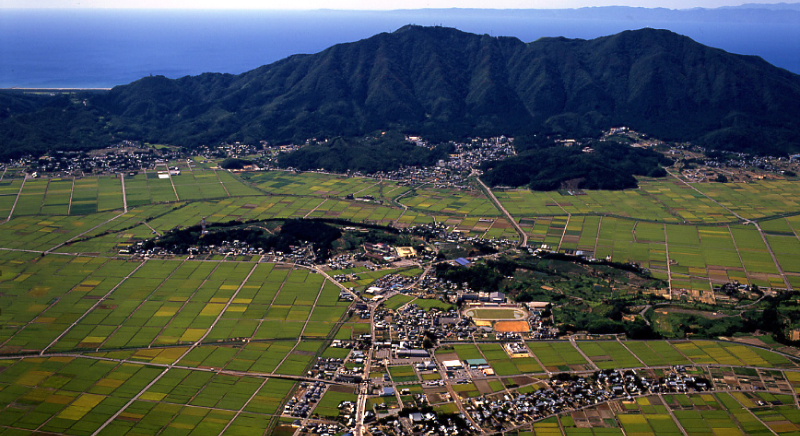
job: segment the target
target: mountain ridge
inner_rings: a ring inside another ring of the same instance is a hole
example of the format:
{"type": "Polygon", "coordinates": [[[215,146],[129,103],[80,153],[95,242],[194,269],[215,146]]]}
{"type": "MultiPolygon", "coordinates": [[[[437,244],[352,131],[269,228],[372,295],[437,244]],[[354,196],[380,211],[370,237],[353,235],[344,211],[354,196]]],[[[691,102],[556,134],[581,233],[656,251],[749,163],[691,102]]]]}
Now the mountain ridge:
{"type": "Polygon", "coordinates": [[[7,153],[9,143],[48,139],[47,146],[82,147],[89,140],[131,139],[189,146],[226,141],[301,141],[312,137],[357,136],[377,130],[398,130],[443,139],[470,136],[533,134],[596,135],[602,128],[623,125],[669,140],[692,140],[717,148],[784,153],[800,149],[800,127],[793,121],[800,118],[800,77],[754,56],[736,55],[702,45],[670,31],[646,28],[593,39],[542,38],[527,44],[516,38],[472,34],[449,28],[406,25],[390,33],[381,33],[356,42],[337,44],[317,54],[295,55],[238,75],[210,73],[170,80],[161,76],[146,77],[100,95],[87,95],[81,103],[50,103],[50,111],[61,107],[65,134],[60,144],[36,129],[35,112],[16,114],[10,108],[0,121],[3,152],[7,153]]]}

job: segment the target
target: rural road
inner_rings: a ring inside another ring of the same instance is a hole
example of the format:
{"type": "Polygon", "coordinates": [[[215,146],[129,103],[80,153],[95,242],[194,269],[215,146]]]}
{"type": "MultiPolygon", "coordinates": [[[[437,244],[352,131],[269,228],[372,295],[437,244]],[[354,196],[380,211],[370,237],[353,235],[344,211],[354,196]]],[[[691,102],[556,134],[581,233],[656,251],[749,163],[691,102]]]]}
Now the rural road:
{"type": "Polygon", "coordinates": [[[495,205],[504,215],[509,222],[513,225],[519,234],[521,239],[520,248],[526,248],[527,244],[528,236],[521,228],[516,221],[511,215],[503,206],[495,196],[491,190],[480,178],[475,170],[473,170],[471,175],[475,175],[475,178],[482,187],[484,191],[490,198],[490,199],[495,205]]]}

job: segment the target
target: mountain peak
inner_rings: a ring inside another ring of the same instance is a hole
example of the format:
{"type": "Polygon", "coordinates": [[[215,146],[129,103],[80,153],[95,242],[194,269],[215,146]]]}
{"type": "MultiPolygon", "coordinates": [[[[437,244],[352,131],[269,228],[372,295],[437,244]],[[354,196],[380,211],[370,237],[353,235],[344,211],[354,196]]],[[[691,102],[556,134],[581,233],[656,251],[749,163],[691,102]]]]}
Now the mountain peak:
{"type": "Polygon", "coordinates": [[[436,31],[443,32],[449,32],[466,33],[454,28],[436,25],[430,26],[426,26],[414,24],[408,24],[401,27],[392,33],[417,32],[432,32],[436,31]]]}
{"type": "Polygon", "coordinates": [[[240,75],[209,74],[172,80],[157,76],[115,88],[106,95],[87,97],[87,105],[65,113],[63,126],[48,125],[47,133],[36,127],[47,116],[31,113],[29,118],[12,116],[0,119],[0,153],[40,146],[101,146],[119,138],[189,146],[224,142],[301,141],[311,137],[357,136],[378,130],[395,130],[419,133],[431,139],[528,134],[595,135],[608,127],[624,125],[666,140],[694,141],[712,147],[775,153],[800,150],[800,77],[753,57],[736,55],[705,46],[668,30],[646,28],[590,40],[545,37],[527,45],[515,38],[471,34],[452,28],[408,24],[391,33],[333,47],[313,55],[294,56],[240,75]],[[69,135],[79,131],[92,131],[93,135],[69,135]]]}

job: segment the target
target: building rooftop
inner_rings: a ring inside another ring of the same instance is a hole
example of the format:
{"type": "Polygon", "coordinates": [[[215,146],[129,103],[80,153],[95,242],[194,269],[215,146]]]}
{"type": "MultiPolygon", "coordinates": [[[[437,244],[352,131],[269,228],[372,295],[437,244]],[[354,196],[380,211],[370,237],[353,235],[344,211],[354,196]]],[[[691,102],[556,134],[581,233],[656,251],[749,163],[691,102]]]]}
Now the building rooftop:
{"type": "Polygon", "coordinates": [[[465,258],[461,257],[463,258],[459,258],[455,259],[455,262],[462,266],[466,266],[470,264],[471,262],[465,258]]]}

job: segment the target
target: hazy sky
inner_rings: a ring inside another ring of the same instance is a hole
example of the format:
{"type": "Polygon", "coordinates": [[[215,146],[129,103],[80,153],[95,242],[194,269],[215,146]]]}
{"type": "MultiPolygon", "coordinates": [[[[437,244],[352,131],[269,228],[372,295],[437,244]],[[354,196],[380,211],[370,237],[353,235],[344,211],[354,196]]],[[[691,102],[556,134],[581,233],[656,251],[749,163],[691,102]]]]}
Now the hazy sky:
{"type": "Polygon", "coordinates": [[[723,6],[733,6],[745,3],[776,3],[782,0],[610,0],[423,0],[246,0],[0,0],[0,8],[141,8],[153,9],[157,8],[192,9],[347,9],[364,10],[375,9],[379,10],[433,8],[575,8],[581,7],[617,5],[679,9],[698,7],[712,8],[723,6]]]}

